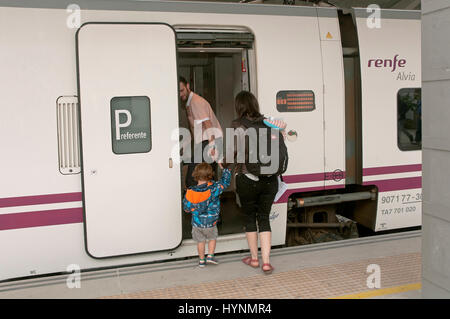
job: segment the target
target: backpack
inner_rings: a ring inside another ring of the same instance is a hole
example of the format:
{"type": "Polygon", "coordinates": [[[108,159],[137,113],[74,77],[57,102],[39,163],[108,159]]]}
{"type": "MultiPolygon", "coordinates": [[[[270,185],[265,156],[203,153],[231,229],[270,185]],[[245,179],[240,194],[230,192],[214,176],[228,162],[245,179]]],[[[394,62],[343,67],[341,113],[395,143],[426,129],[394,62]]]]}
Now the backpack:
{"type": "Polygon", "coordinates": [[[267,126],[263,123],[264,118],[253,121],[243,118],[238,121],[245,128],[247,133],[249,128],[254,128],[257,133],[253,135],[249,134],[245,139],[249,138],[249,143],[246,143],[246,158],[245,165],[249,173],[250,173],[256,176],[262,176],[281,175],[287,170],[288,162],[288,151],[282,134],[280,130],[272,129],[267,126]],[[274,147],[278,144],[278,148],[274,151],[278,153],[277,163],[272,164],[275,166],[271,168],[272,162],[272,156],[271,152],[272,148],[272,143],[276,143],[274,147]],[[266,150],[260,150],[260,145],[266,145],[266,150]],[[249,146],[251,145],[257,145],[256,148],[249,146]],[[254,160],[256,157],[256,163],[254,160]]]}

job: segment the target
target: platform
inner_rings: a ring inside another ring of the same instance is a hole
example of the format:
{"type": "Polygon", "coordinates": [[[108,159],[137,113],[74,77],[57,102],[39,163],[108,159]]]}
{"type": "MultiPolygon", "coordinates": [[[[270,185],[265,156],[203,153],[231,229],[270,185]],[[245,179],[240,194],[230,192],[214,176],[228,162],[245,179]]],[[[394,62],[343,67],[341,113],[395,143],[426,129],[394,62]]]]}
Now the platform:
{"type": "Polygon", "coordinates": [[[271,263],[275,269],[271,275],[264,275],[260,269],[254,269],[240,262],[248,253],[221,254],[217,255],[220,265],[209,265],[204,268],[198,268],[196,258],[186,260],[81,273],[81,287],[69,289],[66,282],[69,275],[63,275],[4,283],[0,284],[0,298],[159,298],[170,299],[175,298],[186,299],[219,298],[223,299],[296,298],[421,298],[421,231],[414,231],[405,233],[386,235],[302,246],[274,249],[271,255],[271,263]],[[370,265],[378,265],[380,270],[380,288],[369,288],[366,281],[372,273],[366,268],[370,265]]]}

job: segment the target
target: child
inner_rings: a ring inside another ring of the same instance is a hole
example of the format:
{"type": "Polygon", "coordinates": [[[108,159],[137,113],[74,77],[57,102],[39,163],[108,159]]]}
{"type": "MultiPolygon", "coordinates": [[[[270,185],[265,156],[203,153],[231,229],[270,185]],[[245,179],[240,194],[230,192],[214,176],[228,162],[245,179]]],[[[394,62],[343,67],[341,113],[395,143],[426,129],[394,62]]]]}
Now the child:
{"type": "MultiPolygon", "coordinates": [[[[194,179],[198,184],[189,188],[186,193],[183,199],[183,208],[185,212],[192,214],[192,237],[197,243],[199,258],[199,267],[204,267],[206,263],[214,264],[218,264],[217,258],[215,260],[214,253],[218,232],[216,224],[218,220],[220,211],[220,202],[219,195],[230,185],[231,173],[229,169],[225,168],[219,182],[213,181],[213,171],[211,165],[205,163],[201,163],[196,166],[192,175],[194,179]],[[208,255],[205,262],[205,246],[207,240],[208,242],[208,255]]],[[[219,164],[222,169],[222,164],[219,164]]]]}

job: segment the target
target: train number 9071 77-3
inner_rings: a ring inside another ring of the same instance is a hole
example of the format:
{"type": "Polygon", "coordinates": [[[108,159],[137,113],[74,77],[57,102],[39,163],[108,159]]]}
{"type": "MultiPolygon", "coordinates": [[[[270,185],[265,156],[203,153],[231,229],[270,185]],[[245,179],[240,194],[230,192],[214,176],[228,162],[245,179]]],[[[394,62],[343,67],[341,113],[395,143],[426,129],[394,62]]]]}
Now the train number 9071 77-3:
{"type": "Polygon", "coordinates": [[[381,204],[391,204],[400,203],[404,204],[409,203],[416,203],[422,201],[422,193],[416,193],[408,194],[410,193],[406,194],[403,194],[386,196],[382,196],[381,199],[381,204]]]}

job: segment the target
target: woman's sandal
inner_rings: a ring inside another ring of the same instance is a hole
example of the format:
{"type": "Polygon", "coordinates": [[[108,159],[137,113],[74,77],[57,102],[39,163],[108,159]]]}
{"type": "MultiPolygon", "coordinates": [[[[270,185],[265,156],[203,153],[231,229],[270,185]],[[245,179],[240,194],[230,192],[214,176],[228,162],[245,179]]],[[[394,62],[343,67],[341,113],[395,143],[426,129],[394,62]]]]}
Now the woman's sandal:
{"type": "Polygon", "coordinates": [[[263,264],[261,268],[262,268],[263,272],[266,274],[271,274],[273,272],[274,268],[270,263],[267,263],[263,264]],[[264,269],[264,267],[269,267],[268,269],[264,269]]]}
{"type": "Polygon", "coordinates": [[[254,268],[258,268],[259,267],[259,263],[258,259],[253,259],[250,257],[245,257],[247,258],[243,258],[242,261],[245,264],[254,268]],[[255,264],[255,263],[257,263],[256,267],[255,264]]]}

